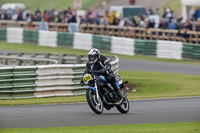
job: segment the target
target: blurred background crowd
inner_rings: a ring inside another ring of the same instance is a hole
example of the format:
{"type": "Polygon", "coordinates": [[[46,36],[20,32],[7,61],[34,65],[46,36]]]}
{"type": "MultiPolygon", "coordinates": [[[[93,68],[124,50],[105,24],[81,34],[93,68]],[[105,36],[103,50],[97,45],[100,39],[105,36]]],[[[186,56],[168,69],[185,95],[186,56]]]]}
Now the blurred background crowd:
{"type": "MultiPolygon", "coordinates": [[[[136,16],[132,16],[127,18],[122,18],[119,16],[121,15],[116,12],[109,12],[103,5],[99,5],[95,10],[89,9],[87,9],[85,15],[81,15],[77,16],[77,7],[69,7],[66,9],[59,11],[53,10],[55,9],[49,10],[45,10],[42,12],[39,8],[34,11],[36,12],[32,12],[27,8],[22,10],[18,9],[14,12],[10,9],[6,11],[1,11],[0,14],[0,19],[3,20],[25,21],[30,22],[36,21],[37,22],[46,22],[67,23],[76,23],[77,21],[77,17],[79,20],[79,24],[94,24],[113,25],[117,25],[121,27],[124,26],[140,27],[147,28],[155,28],[155,23],[156,25],[155,20],[149,18],[149,15],[155,15],[159,16],[159,24],[156,28],[167,29],[171,30],[172,29],[184,29],[196,31],[200,31],[200,21],[198,21],[198,15],[200,14],[200,10],[199,9],[191,8],[190,12],[189,13],[189,18],[185,21],[182,20],[182,17],[175,17],[174,11],[169,8],[160,9],[165,11],[161,15],[160,10],[159,8],[158,8],[154,10],[150,7],[147,9],[145,14],[137,14],[136,16]]],[[[134,0],[130,0],[130,4],[133,5],[135,1],[134,0]]]]}

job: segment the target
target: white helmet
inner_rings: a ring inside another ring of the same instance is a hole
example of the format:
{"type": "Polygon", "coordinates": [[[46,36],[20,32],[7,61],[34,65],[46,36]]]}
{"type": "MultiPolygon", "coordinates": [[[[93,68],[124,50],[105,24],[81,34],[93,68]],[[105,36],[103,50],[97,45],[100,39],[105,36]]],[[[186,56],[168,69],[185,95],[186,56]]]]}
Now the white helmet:
{"type": "Polygon", "coordinates": [[[88,62],[91,64],[93,64],[97,62],[100,57],[100,51],[97,49],[95,48],[93,48],[89,50],[88,55],[88,62]]]}

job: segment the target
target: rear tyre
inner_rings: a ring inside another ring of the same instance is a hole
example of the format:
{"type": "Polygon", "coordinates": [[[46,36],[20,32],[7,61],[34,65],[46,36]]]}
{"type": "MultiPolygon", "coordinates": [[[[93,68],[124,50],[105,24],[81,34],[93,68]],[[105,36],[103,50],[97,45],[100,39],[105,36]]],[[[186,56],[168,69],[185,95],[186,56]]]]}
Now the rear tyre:
{"type": "Polygon", "coordinates": [[[96,93],[94,90],[89,89],[86,91],[86,95],[87,101],[91,109],[97,114],[102,114],[103,112],[104,106],[103,108],[103,103],[100,96],[99,100],[98,98],[97,100],[96,93]]]}
{"type": "Polygon", "coordinates": [[[115,107],[117,108],[119,112],[124,113],[128,113],[129,112],[129,108],[130,108],[128,99],[126,99],[128,98],[124,99],[120,105],[115,107]]]}

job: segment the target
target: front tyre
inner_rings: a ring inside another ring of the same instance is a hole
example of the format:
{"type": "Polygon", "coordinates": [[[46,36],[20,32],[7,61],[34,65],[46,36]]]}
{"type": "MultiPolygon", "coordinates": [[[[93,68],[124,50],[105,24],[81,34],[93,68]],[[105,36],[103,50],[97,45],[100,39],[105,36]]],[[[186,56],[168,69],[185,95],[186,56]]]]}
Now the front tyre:
{"type": "Polygon", "coordinates": [[[104,106],[103,108],[103,103],[101,99],[102,98],[97,99],[96,94],[97,93],[93,90],[89,89],[86,91],[86,95],[87,101],[91,109],[97,114],[102,114],[103,112],[104,106]]]}
{"type": "Polygon", "coordinates": [[[126,99],[128,98],[124,99],[120,105],[116,106],[116,108],[117,108],[119,112],[124,113],[128,113],[129,112],[129,108],[130,108],[128,99],[126,99]]]}

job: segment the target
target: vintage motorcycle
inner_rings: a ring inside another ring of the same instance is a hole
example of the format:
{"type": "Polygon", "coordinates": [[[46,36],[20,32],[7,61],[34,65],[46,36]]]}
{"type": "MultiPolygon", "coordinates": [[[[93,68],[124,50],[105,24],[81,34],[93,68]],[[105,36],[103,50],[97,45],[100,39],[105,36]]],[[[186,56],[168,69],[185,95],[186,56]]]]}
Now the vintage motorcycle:
{"type": "Polygon", "coordinates": [[[125,95],[122,89],[123,87],[124,89],[124,84],[126,84],[129,82],[127,81],[123,83],[122,84],[122,79],[118,76],[116,76],[117,85],[125,96],[125,98],[119,98],[115,92],[113,87],[107,82],[105,77],[101,75],[95,75],[94,73],[90,74],[86,73],[83,77],[83,81],[85,85],[89,85],[89,86],[86,90],[86,98],[89,105],[92,110],[97,114],[102,114],[104,109],[110,110],[111,108],[116,107],[120,113],[128,113],[129,111],[129,102],[127,98],[127,92],[125,95]]]}

